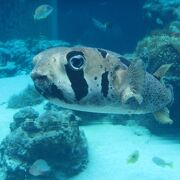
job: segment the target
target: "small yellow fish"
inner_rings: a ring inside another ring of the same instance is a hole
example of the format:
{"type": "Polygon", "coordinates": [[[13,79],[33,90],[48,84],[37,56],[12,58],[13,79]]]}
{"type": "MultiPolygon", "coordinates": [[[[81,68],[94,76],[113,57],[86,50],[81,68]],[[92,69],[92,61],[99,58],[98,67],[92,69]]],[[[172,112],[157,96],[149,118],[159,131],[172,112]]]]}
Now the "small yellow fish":
{"type": "Polygon", "coordinates": [[[160,158],[155,156],[155,157],[152,158],[152,160],[157,166],[164,167],[169,166],[167,167],[173,168],[173,162],[167,162],[164,160],[160,158]]]}
{"type": "Polygon", "coordinates": [[[128,165],[129,164],[133,164],[137,162],[139,158],[139,151],[138,150],[134,151],[131,155],[130,154],[127,160],[128,165]]]}
{"type": "Polygon", "coordinates": [[[53,11],[53,7],[47,4],[42,5],[38,6],[35,10],[35,12],[33,16],[35,20],[39,20],[47,18],[52,12],[53,11]]]}

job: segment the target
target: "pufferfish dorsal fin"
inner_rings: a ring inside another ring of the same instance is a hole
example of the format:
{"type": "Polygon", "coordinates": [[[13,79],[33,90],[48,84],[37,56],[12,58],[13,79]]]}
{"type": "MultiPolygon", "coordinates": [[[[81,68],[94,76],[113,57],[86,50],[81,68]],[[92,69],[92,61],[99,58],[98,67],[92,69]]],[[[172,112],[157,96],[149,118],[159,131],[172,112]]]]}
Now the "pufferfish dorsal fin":
{"type": "Polygon", "coordinates": [[[164,124],[172,124],[173,122],[173,121],[169,116],[169,112],[168,107],[167,109],[166,107],[162,109],[153,113],[155,118],[159,123],[164,124]]]}
{"type": "Polygon", "coordinates": [[[173,63],[169,64],[165,64],[159,67],[153,74],[158,80],[161,80],[162,78],[167,72],[173,64],[173,63]]]}
{"type": "Polygon", "coordinates": [[[129,67],[126,73],[127,82],[127,86],[124,90],[122,94],[122,101],[123,103],[127,103],[128,100],[132,98],[133,98],[139,103],[137,104],[141,104],[143,100],[142,94],[144,86],[145,78],[145,73],[144,64],[142,60],[138,59],[133,61],[132,62],[129,67]]]}

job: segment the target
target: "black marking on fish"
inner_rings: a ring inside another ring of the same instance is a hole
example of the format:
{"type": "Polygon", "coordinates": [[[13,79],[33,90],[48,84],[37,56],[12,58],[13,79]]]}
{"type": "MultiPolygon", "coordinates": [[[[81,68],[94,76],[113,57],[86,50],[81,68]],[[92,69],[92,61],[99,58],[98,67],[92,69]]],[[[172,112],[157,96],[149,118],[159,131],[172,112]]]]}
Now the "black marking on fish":
{"type": "Polygon", "coordinates": [[[107,70],[106,73],[105,71],[102,75],[101,86],[101,92],[102,92],[104,97],[107,97],[109,88],[108,72],[107,70]]]}
{"type": "Polygon", "coordinates": [[[48,99],[49,98],[57,98],[62,101],[67,102],[66,98],[64,97],[63,93],[60,89],[59,90],[55,84],[49,84],[47,87],[47,85],[43,87],[39,88],[41,87],[38,87],[38,85],[35,85],[36,90],[43,96],[48,99]]]}
{"type": "Polygon", "coordinates": [[[69,51],[71,52],[67,53],[66,57],[68,62],[72,57],[79,55],[83,56],[84,58],[84,56],[83,52],[79,51],[69,51]]]}
{"type": "Polygon", "coordinates": [[[122,56],[118,58],[120,59],[120,61],[124,64],[129,67],[131,63],[129,60],[122,56]]]}
{"type": "Polygon", "coordinates": [[[97,48],[99,49],[96,49],[100,52],[103,58],[106,58],[107,54],[107,52],[105,50],[97,48]]]}
{"type": "Polygon", "coordinates": [[[88,85],[84,77],[84,73],[83,69],[79,70],[80,71],[75,71],[70,68],[68,64],[66,64],[65,67],[66,73],[71,83],[71,86],[75,94],[76,100],[78,101],[80,100],[88,94],[88,85]]]}
{"type": "MultiPolygon", "coordinates": [[[[121,67],[122,66],[118,65],[114,67],[114,71],[116,71],[120,69],[121,67]]],[[[113,74],[112,73],[112,75],[113,75],[113,74]]]]}
{"type": "Polygon", "coordinates": [[[59,99],[62,100],[66,101],[65,97],[63,96],[63,92],[59,89],[58,89],[56,85],[52,84],[50,88],[51,90],[51,97],[54,97],[59,99]]]}
{"type": "Polygon", "coordinates": [[[153,75],[153,77],[157,79],[159,81],[161,81],[161,77],[158,77],[153,75]]]}
{"type": "Polygon", "coordinates": [[[96,77],[95,75],[94,80],[97,80],[97,76],[96,77]]]}

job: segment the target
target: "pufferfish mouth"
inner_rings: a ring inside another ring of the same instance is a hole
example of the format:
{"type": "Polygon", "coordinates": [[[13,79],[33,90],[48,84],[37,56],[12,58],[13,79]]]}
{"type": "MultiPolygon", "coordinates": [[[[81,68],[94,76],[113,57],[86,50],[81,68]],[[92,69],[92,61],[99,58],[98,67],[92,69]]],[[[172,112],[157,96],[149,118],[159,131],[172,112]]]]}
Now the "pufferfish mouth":
{"type": "Polygon", "coordinates": [[[43,96],[48,99],[51,98],[56,98],[60,100],[62,100],[66,102],[66,100],[64,96],[63,97],[63,93],[51,80],[50,81],[46,75],[41,75],[37,73],[33,73],[35,72],[31,73],[31,77],[34,83],[34,85],[37,91],[43,96]]]}
{"type": "Polygon", "coordinates": [[[31,73],[31,77],[34,83],[34,85],[36,89],[39,93],[47,98],[49,97],[46,95],[50,94],[49,95],[51,94],[51,90],[52,84],[48,78],[46,78],[48,77],[44,75],[40,75],[36,73],[31,73]]]}

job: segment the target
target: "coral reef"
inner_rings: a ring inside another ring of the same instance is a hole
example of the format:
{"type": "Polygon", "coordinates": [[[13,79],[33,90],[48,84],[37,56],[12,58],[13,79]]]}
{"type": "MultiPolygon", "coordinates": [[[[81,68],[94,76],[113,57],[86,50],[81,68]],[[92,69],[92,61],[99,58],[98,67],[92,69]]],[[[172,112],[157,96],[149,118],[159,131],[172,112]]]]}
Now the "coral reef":
{"type": "Polygon", "coordinates": [[[175,21],[171,22],[171,24],[169,26],[168,30],[167,31],[172,35],[180,37],[180,21],[175,21]]]}
{"type": "Polygon", "coordinates": [[[10,54],[8,50],[4,48],[0,48],[0,66],[4,67],[5,66],[7,65],[7,62],[10,58],[10,54]]]}
{"type": "Polygon", "coordinates": [[[155,72],[161,65],[168,63],[173,63],[172,69],[174,69],[168,72],[172,79],[173,77],[178,79],[180,72],[180,66],[179,62],[180,56],[180,37],[172,36],[165,34],[156,34],[158,35],[153,35],[146,37],[141,41],[138,44],[136,48],[135,54],[140,57],[146,62],[147,66],[147,70],[151,73],[155,72]]]}
{"type": "Polygon", "coordinates": [[[70,46],[70,44],[66,42],[59,40],[48,40],[44,37],[37,39],[20,40],[14,39],[15,40],[10,40],[4,43],[0,42],[0,68],[1,72],[0,77],[5,77],[22,74],[26,74],[30,72],[32,64],[32,58],[39,52],[51,47],[60,46],[70,46]]]}
{"type": "Polygon", "coordinates": [[[23,123],[25,119],[29,119],[34,120],[39,117],[39,113],[36,111],[31,107],[26,107],[20,110],[20,111],[15,114],[14,113],[13,120],[14,120],[10,125],[10,127],[11,131],[12,131],[18,128],[21,124],[22,123],[23,123]]]}
{"type": "Polygon", "coordinates": [[[157,25],[162,27],[163,26],[167,25],[173,21],[175,21],[180,20],[180,1],[178,0],[173,0],[169,1],[165,0],[147,0],[145,3],[143,8],[145,13],[145,16],[149,23],[153,24],[157,26],[157,25]]]}
{"type": "Polygon", "coordinates": [[[70,43],[60,40],[48,40],[44,38],[40,39],[42,40],[32,40],[34,41],[30,40],[29,39],[28,44],[31,44],[31,48],[32,46],[31,51],[35,54],[36,54],[44,50],[52,47],[65,46],[67,47],[70,46],[70,43]]]}
{"type": "Polygon", "coordinates": [[[33,85],[28,85],[23,91],[16,95],[11,96],[8,102],[8,106],[6,107],[11,108],[15,108],[13,109],[21,108],[23,107],[36,105],[42,103],[44,99],[43,98],[35,89],[33,85]]]}
{"type": "Polygon", "coordinates": [[[68,177],[73,175],[82,171],[85,167],[88,161],[87,141],[83,132],[79,130],[79,129],[76,117],[71,111],[56,112],[54,111],[48,111],[38,117],[38,113],[31,108],[21,109],[17,114],[14,115],[14,121],[11,125],[11,132],[2,142],[0,146],[0,163],[1,171],[4,171],[5,180],[9,180],[16,179],[20,180],[29,179],[35,178],[29,173],[29,169],[36,160],[41,159],[46,161],[49,165],[51,169],[50,173],[42,175],[42,179],[55,180],[58,173],[62,174],[60,176],[68,177]]]}
{"type": "Polygon", "coordinates": [[[3,46],[0,42],[0,47],[1,47],[0,50],[0,68],[1,72],[0,77],[4,77],[3,76],[8,74],[9,75],[13,75],[15,72],[15,68],[16,70],[15,64],[9,61],[11,57],[10,52],[9,50],[3,47],[2,46],[3,46]]]}

